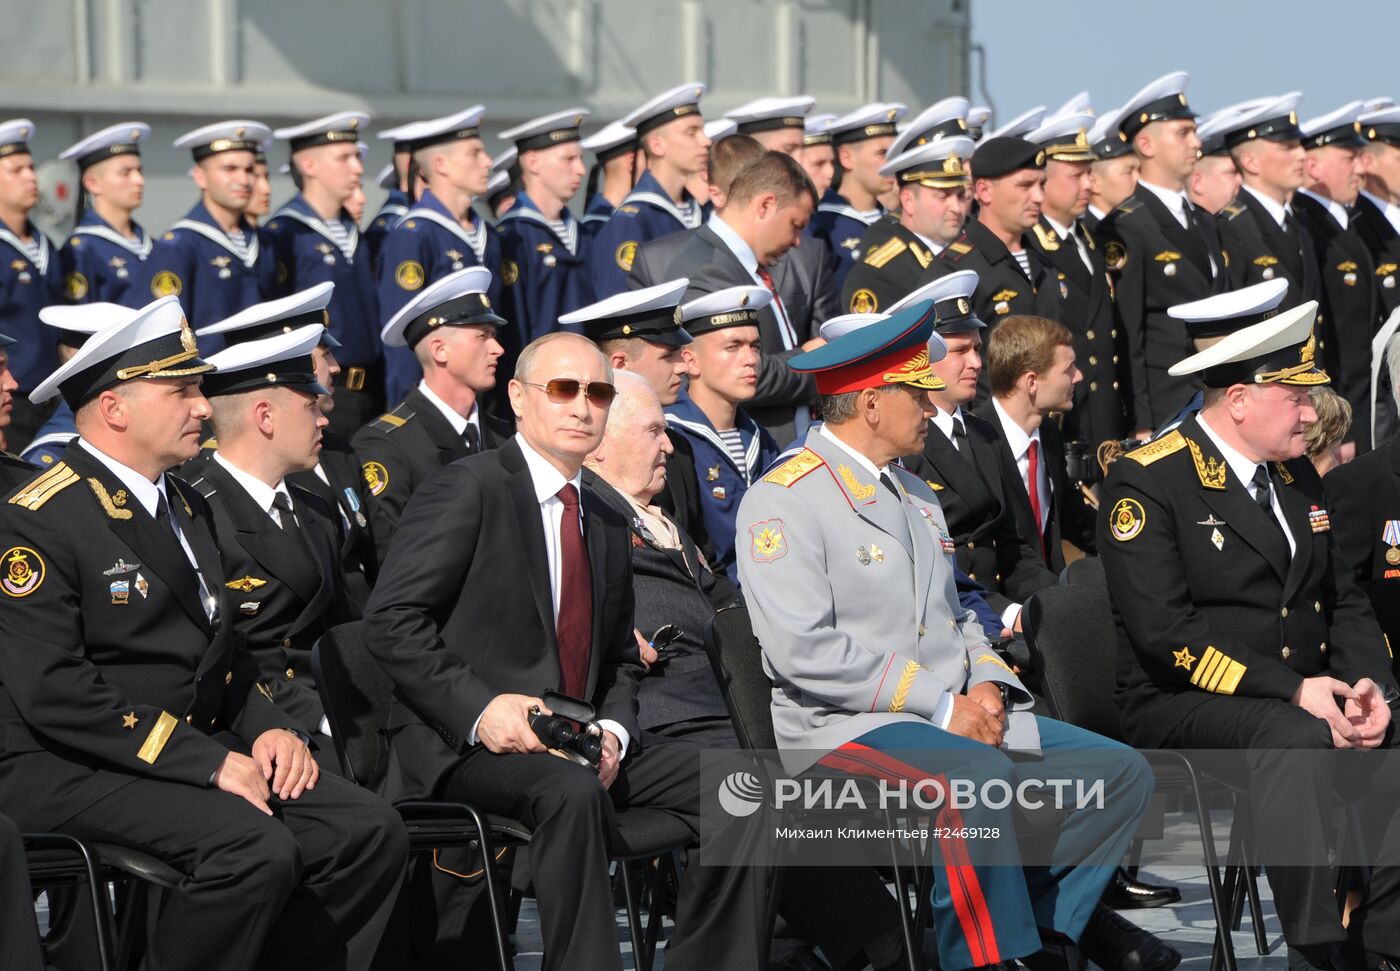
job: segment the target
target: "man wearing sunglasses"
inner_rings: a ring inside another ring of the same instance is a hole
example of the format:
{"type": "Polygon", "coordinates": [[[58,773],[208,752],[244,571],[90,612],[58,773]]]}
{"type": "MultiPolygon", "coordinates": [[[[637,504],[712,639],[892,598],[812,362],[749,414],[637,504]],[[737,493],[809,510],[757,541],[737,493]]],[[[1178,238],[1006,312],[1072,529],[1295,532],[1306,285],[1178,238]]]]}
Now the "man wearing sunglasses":
{"type": "Polygon", "coordinates": [[[353,440],[370,496],[369,514],[381,564],[397,523],[412,493],[435,469],[470,454],[498,446],[510,436],[509,423],[479,408],[479,396],[495,387],[497,363],[504,351],[496,332],[506,322],[494,312],[488,293],[492,273],[483,267],[468,267],[437,281],[408,303],[385,325],[381,336],[386,347],[409,347],[422,369],[422,378],[397,407],[358,431],[353,440]]]}
{"type": "MultiPolygon", "coordinates": [[[[634,634],[628,520],[602,502],[580,500],[582,462],[601,440],[615,392],[611,366],[594,344],[579,335],[561,332],[544,336],[523,349],[508,391],[519,432],[498,449],[452,463],[429,478],[406,508],[364,619],[366,641],[397,690],[389,721],[395,776],[388,784],[398,797],[463,800],[520,820],[532,830],[531,863],[539,898],[547,968],[621,969],[608,868],[614,809],[646,805],[679,815],[695,830],[702,855],[717,833],[699,813],[696,748],[677,741],[640,743],[635,694],[643,668],[634,634]],[[549,756],[527,722],[531,707],[549,711],[540,696],[554,688],[592,704],[604,733],[602,761],[596,769],[549,756]]],[[[758,870],[694,865],[684,872],[666,965],[673,969],[757,969],[758,870]]]]}

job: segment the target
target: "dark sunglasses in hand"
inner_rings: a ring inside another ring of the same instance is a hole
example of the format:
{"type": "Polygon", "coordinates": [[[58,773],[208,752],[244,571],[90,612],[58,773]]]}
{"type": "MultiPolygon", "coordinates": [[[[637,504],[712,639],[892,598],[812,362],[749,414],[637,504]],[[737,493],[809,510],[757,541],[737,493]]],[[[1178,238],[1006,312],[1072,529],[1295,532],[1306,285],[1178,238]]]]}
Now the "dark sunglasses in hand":
{"type": "Polygon", "coordinates": [[[556,378],[542,384],[522,381],[527,386],[543,390],[552,404],[564,404],[574,401],[582,390],[591,405],[601,408],[608,407],[616,396],[617,392],[614,385],[604,382],[582,382],[576,379],[556,378]]]}

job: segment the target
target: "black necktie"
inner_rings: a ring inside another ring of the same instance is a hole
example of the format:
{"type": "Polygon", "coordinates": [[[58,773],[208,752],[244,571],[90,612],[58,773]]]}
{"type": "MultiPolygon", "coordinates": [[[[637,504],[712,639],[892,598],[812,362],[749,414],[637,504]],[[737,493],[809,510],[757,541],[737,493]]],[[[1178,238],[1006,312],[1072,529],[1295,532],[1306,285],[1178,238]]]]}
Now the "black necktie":
{"type": "Polygon", "coordinates": [[[904,498],[890,476],[887,472],[882,472],[880,475],[881,484],[887,488],[901,504],[904,498]]]}
{"type": "Polygon", "coordinates": [[[475,424],[468,422],[463,433],[463,439],[470,452],[474,454],[481,450],[481,442],[479,429],[475,424]]]}
{"type": "Polygon", "coordinates": [[[275,494],[273,505],[278,512],[277,520],[280,527],[284,532],[294,529],[297,525],[289,495],[280,491],[275,494]]]}
{"type": "Polygon", "coordinates": [[[962,421],[956,416],[952,418],[953,436],[953,443],[959,452],[966,456],[970,454],[968,447],[968,439],[965,427],[962,421]]]}
{"type": "Polygon", "coordinates": [[[1251,481],[1254,487],[1254,500],[1273,526],[1282,532],[1282,527],[1274,513],[1272,503],[1272,482],[1266,466],[1261,464],[1257,466],[1251,481]]]}

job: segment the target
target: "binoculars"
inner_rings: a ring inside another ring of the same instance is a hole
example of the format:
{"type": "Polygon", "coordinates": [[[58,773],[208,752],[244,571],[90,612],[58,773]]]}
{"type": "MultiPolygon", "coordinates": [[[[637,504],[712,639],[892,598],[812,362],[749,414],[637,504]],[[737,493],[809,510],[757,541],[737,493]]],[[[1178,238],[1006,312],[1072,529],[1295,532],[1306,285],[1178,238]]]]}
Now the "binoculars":
{"type": "Polygon", "coordinates": [[[546,692],[542,699],[553,714],[544,714],[538,706],[532,706],[528,715],[529,725],[539,739],[551,752],[586,766],[596,768],[600,763],[602,752],[602,731],[596,723],[595,709],[587,702],[555,692],[546,692]]]}

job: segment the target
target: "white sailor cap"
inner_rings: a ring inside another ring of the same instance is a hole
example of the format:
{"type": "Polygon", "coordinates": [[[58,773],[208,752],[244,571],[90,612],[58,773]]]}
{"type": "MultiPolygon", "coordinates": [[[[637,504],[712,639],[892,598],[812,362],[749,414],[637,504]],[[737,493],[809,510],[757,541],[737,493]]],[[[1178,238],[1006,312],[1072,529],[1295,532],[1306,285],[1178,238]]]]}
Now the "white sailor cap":
{"type": "Polygon", "coordinates": [[[831,317],[819,326],[819,337],[829,342],[870,324],[886,319],[888,315],[879,313],[854,313],[831,317]]]}
{"type": "Polygon", "coordinates": [[[704,294],[680,305],[681,325],[692,338],[710,332],[731,327],[759,325],[759,311],[770,304],[773,298],[772,292],[763,286],[751,285],[739,285],[704,294]]]}
{"type": "Polygon", "coordinates": [[[369,122],[369,115],[358,112],[341,112],[313,120],[300,125],[276,129],[272,134],[274,138],[288,141],[290,151],[294,153],[308,148],[345,142],[358,142],[369,122]]]}
{"type": "Polygon", "coordinates": [[[820,144],[831,144],[832,140],[831,127],[838,119],[838,115],[827,113],[807,116],[804,126],[804,146],[808,146],[820,144]]]}
{"type": "MultiPolygon", "coordinates": [[[[480,124],[485,112],[484,106],[476,105],[455,114],[408,124],[395,130],[395,149],[413,152],[434,145],[460,140],[481,138],[480,124]]],[[[380,133],[381,138],[387,133],[380,133]]]]}
{"type": "Polygon", "coordinates": [[[1390,106],[1362,114],[1359,119],[1363,126],[1363,133],[1367,140],[1373,142],[1379,141],[1400,147],[1400,106],[1390,106]]]}
{"type": "Polygon", "coordinates": [[[581,141],[580,125],[591,115],[586,108],[576,107],[533,119],[499,134],[499,138],[513,141],[515,149],[519,152],[543,149],[558,145],[581,141]]]}
{"type": "Polygon", "coordinates": [[[106,390],[126,381],[141,378],[175,378],[203,374],[212,370],[213,366],[200,359],[195,335],[190,329],[177,297],[167,295],[135,311],[124,307],[112,312],[111,323],[98,329],[73,356],[42,381],[28,396],[33,403],[41,404],[61,394],[65,402],[75,411],[84,403],[106,390]]]}
{"type": "Polygon", "coordinates": [[[1182,321],[1189,336],[1194,339],[1220,337],[1268,319],[1276,314],[1288,288],[1288,280],[1276,278],[1231,291],[1169,307],[1167,313],[1171,318],[1182,321]]]}
{"type": "Polygon", "coordinates": [[[514,146],[510,146],[492,159],[491,171],[493,175],[507,173],[517,162],[519,155],[519,150],[514,146]]]}
{"type": "Polygon", "coordinates": [[[390,190],[398,187],[398,174],[394,164],[392,162],[385,165],[378,173],[375,178],[375,182],[380,189],[390,190]]]}
{"type": "Polygon", "coordinates": [[[1088,133],[1094,122],[1094,117],[1086,112],[1060,114],[1044,122],[1025,136],[1026,140],[1036,144],[1045,151],[1047,159],[1062,162],[1093,162],[1096,157],[1092,149],[1088,133]]]}
{"type": "Polygon", "coordinates": [[[271,131],[267,126],[251,120],[234,120],[213,123],[181,135],[172,145],[177,149],[190,149],[196,162],[216,154],[232,151],[246,151],[260,154],[264,152],[264,143],[271,140],[271,131]]]}
{"type": "Polygon", "coordinates": [[[712,142],[716,142],[737,132],[739,126],[737,122],[732,119],[725,117],[704,123],[704,130],[706,137],[712,142]]]}
{"type": "Polygon", "coordinates": [[[1149,83],[1124,104],[1119,128],[1130,142],[1139,130],[1152,122],[1175,119],[1195,119],[1195,114],[1189,107],[1184,92],[1189,76],[1186,72],[1180,71],[1167,74],[1149,83]]]}
{"type": "Polygon", "coordinates": [[[1313,149],[1328,146],[1359,148],[1365,145],[1366,141],[1362,136],[1362,126],[1359,120],[1363,107],[1363,101],[1354,100],[1329,113],[1303,122],[1299,127],[1303,134],[1304,148],[1313,149]]]}
{"type": "Polygon", "coordinates": [[[971,176],[966,164],[973,154],[974,144],[971,138],[964,136],[943,137],[916,146],[897,156],[889,157],[878,172],[882,178],[896,177],[901,184],[917,183],[932,188],[953,188],[970,185],[971,176]]]}
{"type": "Polygon", "coordinates": [[[1301,92],[1293,92],[1284,96],[1271,99],[1251,110],[1242,112],[1229,121],[1227,129],[1223,135],[1226,148],[1231,148],[1252,140],[1263,139],[1274,141],[1302,140],[1303,134],[1298,126],[1297,108],[1302,99],[1301,92]]]}
{"type": "Polygon", "coordinates": [[[707,89],[705,84],[693,82],[675,87],[651,99],[621,119],[621,123],[634,129],[638,138],[661,126],[682,118],[700,113],[699,104],[707,89]]]}
{"type": "Polygon", "coordinates": [[[661,345],[676,347],[689,344],[692,338],[681,326],[680,302],[689,284],[688,278],[681,278],[638,290],[623,292],[559,317],[557,323],[571,327],[578,325],[585,336],[597,343],[607,340],[637,338],[661,345]]]}
{"type": "Polygon", "coordinates": [[[1094,113],[1090,95],[1088,91],[1079,91],[1046,116],[1050,119],[1054,119],[1064,115],[1072,115],[1087,114],[1093,117],[1094,113]]]}
{"type": "Polygon", "coordinates": [[[891,305],[886,313],[894,314],[922,301],[933,301],[935,314],[935,334],[948,335],[981,329],[987,326],[974,313],[971,300],[978,283],[978,274],[972,270],[962,270],[941,277],[916,289],[891,305]]]}
{"type": "Polygon", "coordinates": [[[18,118],[0,122],[0,157],[23,153],[30,153],[28,142],[34,135],[36,128],[31,120],[24,118],[18,118]]]}
{"type": "Polygon", "coordinates": [[[968,98],[953,96],[942,100],[927,108],[901,127],[900,133],[890,147],[888,154],[892,156],[902,154],[907,150],[940,138],[966,135],[968,128],[966,119],[969,106],[968,98]]]}
{"type": "Polygon", "coordinates": [[[999,137],[1014,137],[1025,138],[1040,125],[1045,116],[1045,106],[1041,105],[1028,110],[1005,124],[985,134],[981,140],[988,140],[999,137]]]}
{"type": "Polygon", "coordinates": [[[493,203],[497,196],[510,189],[514,181],[507,169],[490,174],[486,194],[487,199],[493,203]]]}
{"type": "Polygon", "coordinates": [[[216,323],[199,328],[195,333],[200,337],[222,334],[227,346],[246,341],[260,340],[269,336],[284,334],[313,323],[324,328],[321,345],[333,349],[342,346],[329,332],[330,322],[328,307],[335,285],[328,280],[282,298],[252,305],[216,323]]]}
{"type": "Polygon", "coordinates": [[[488,324],[499,327],[507,322],[492,310],[487,291],[492,280],[491,272],[483,266],[472,266],[452,273],[431,284],[419,293],[384,325],[380,336],[386,346],[413,346],[438,327],[488,324]]]}
{"type": "Polygon", "coordinates": [[[1387,96],[1380,96],[1363,100],[1362,105],[1361,114],[1364,116],[1370,113],[1393,107],[1396,103],[1394,99],[1387,96]]]}
{"type": "Polygon", "coordinates": [[[389,129],[379,131],[375,136],[380,140],[390,140],[394,141],[393,148],[395,152],[405,152],[410,150],[407,143],[402,136],[405,131],[414,127],[420,122],[412,122],[389,129]]]}
{"type": "Polygon", "coordinates": [[[894,136],[898,135],[897,124],[907,113],[907,107],[900,103],[889,103],[875,102],[863,106],[836,119],[830,126],[833,144],[841,145],[884,136],[894,136]]]}
{"type": "Polygon", "coordinates": [[[725,116],[737,123],[738,133],[747,134],[784,129],[805,130],[806,117],[815,105],[815,98],[808,96],[792,97],[766,97],[757,99],[728,111],[725,116]]]}
{"type": "Polygon", "coordinates": [[[969,108],[966,119],[969,136],[975,139],[980,138],[986,125],[991,119],[992,110],[989,106],[977,105],[969,108]]]}
{"type": "Polygon", "coordinates": [[[41,308],[37,313],[40,321],[58,331],[59,343],[72,348],[80,347],[94,334],[121,320],[124,314],[131,309],[119,304],[106,302],[94,302],[85,304],[67,305],[53,305],[41,308]]]}
{"type": "Polygon", "coordinates": [[[1120,129],[1119,125],[1123,111],[1121,107],[1098,116],[1088,134],[1088,138],[1096,160],[1106,160],[1130,154],[1132,150],[1131,143],[1120,129]]]}
{"type": "Polygon", "coordinates": [[[1319,303],[1310,300],[1267,319],[1226,335],[1213,345],[1171,366],[1168,373],[1174,376],[1198,375],[1206,388],[1222,388],[1237,384],[1264,384],[1277,383],[1296,386],[1313,386],[1331,383],[1328,375],[1316,367],[1316,340],[1312,329],[1319,303]]]}
{"type": "Polygon", "coordinates": [[[604,162],[616,156],[637,149],[637,135],[636,130],[619,120],[611,122],[592,135],[582,140],[581,147],[586,151],[593,152],[599,162],[604,162]]]}
{"type": "Polygon", "coordinates": [[[331,393],[316,379],[313,351],[320,340],[323,329],[320,324],[309,324],[270,336],[231,345],[211,356],[208,361],[216,370],[202,382],[201,390],[207,398],[239,393],[261,388],[282,387],[314,395],[327,395],[331,393]]]}
{"type": "Polygon", "coordinates": [[[1265,98],[1255,98],[1221,108],[1199,119],[1197,125],[1197,137],[1201,141],[1200,156],[1226,155],[1225,135],[1231,128],[1235,120],[1245,114],[1252,112],[1273,99],[1265,98]]]}
{"type": "Polygon", "coordinates": [[[125,155],[140,155],[139,143],[150,135],[150,126],[145,123],[132,121],[110,126],[90,135],[61,152],[57,158],[64,160],[74,160],[80,172],[105,159],[125,155]]]}

